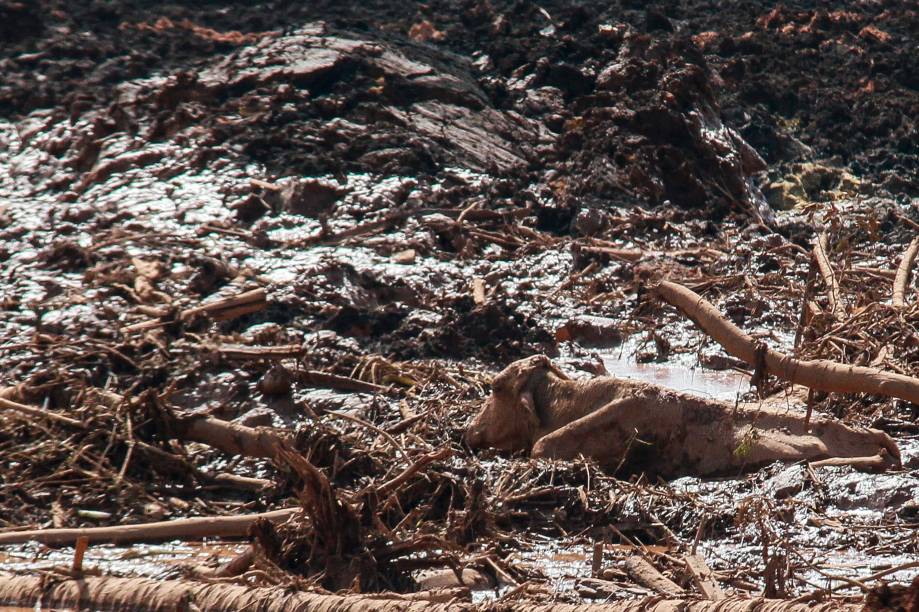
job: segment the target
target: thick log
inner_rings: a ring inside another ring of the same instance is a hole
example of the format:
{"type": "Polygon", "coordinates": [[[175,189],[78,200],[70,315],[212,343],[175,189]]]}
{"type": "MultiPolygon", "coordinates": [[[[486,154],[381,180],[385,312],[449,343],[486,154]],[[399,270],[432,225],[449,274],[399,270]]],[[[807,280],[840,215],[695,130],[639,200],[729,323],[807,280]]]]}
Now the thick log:
{"type": "MultiPolygon", "coordinates": [[[[487,605],[478,608],[470,604],[456,601],[443,602],[418,599],[426,595],[367,594],[339,595],[311,593],[281,587],[253,588],[220,583],[134,578],[80,577],[49,580],[44,576],[20,576],[0,575],[0,604],[32,607],[40,601],[43,607],[70,607],[80,609],[104,609],[108,610],[234,612],[238,610],[249,610],[262,612],[446,612],[450,611],[467,612],[477,609],[488,609],[487,605]]],[[[718,601],[677,599],[662,599],[658,596],[600,604],[577,605],[565,604],[536,604],[526,601],[510,601],[501,605],[499,609],[511,612],[735,612],[857,612],[863,606],[832,601],[816,604],[757,598],[729,598],[718,601]]]]}

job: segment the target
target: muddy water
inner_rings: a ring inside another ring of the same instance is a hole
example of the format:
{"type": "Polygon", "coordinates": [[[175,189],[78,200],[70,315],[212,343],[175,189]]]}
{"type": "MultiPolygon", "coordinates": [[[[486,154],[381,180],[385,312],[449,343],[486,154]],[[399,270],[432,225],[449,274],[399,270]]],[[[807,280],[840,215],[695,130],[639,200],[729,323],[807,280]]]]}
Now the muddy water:
{"type": "Polygon", "coordinates": [[[712,399],[733,400],[749,390],[749,378],[743,374],[730,370],[712,370],[698,366],[694,355],[664,363],[641,363],[636,360],[635,353],[636,341],[625,341],[621,347],[609,352],[600,352],[599,355],[608,373],[614,376],[651,383],[712,399]]]}

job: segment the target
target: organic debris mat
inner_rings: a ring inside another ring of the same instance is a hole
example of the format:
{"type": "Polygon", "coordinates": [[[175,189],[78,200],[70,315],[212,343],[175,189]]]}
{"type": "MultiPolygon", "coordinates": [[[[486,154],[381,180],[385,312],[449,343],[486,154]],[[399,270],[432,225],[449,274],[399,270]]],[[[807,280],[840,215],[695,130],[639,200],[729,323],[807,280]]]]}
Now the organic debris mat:
{"type": "Polygon", "coordinates": [[[919,426],[912,396],[885,383],[919,377],[919,307],[912,273],[917,253],[915,11],[900,2],[878,2],[831,10],[785,3],[506,2],[201,4],[0,2],[0,263],[0,603],[99,607],[192,606],[208,609],[552,608],[591,603],[611,609],[911,609],[917,596],[919,426]],[[627,363],[630,375],[699,379],[698,394],[712,371],[746,381],[732,400],[781,406],[799,419],[837,419],[848,426],[880,429],[897,444],[900,462],[859,466],[800,461],[707,477],[659,478],[638,469],[604,470],[588,456],[552,462],[513,452],[469,449],[464,433],[491,394],[493,376],[515,360],[544,353],[569,377],[585,380],[627,363]],[[810,387],[774,363],[832,363],[838,371],[875,372],[875,387],[810,387]]]}

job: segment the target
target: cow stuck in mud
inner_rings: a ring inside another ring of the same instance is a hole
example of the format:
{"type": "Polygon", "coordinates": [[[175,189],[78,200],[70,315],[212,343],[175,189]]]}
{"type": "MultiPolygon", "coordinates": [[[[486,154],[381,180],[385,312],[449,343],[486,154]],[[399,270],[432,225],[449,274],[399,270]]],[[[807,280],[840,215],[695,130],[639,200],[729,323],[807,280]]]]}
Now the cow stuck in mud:
{"type": "Polygon", "coordinates": [[[597,460],[604,469],[613,473],[623,471],[664,476],[730,474],[759,467],[772,462],[848,458],[857,466],[894,466],[900,464],[900,453],[895,441],[882,431],[854,428],[829,418],[817,417],[806,422],[804,413],[766,401],[761,404],[736,404],[705,399],[650,384],[612,377],[600,377],[582,381],[569,378],[545,356],[539,355],[514,362],[494,377],[492,395],[467,428],[465,438],[470,447],[506,450],[530,450],[533,457],[571,459],[581,454],[597,460]]]}

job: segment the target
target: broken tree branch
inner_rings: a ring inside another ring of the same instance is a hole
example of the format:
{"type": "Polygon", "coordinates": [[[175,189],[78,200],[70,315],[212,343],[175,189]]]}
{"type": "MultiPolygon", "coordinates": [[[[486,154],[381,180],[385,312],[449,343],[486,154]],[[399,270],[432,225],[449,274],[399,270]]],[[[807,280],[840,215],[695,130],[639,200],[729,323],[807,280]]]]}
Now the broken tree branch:
{"type": "Polygon", "coordinates": [[[635,555],[630,557],[624,562],[623,566],[628,576],[638,584],[654,591],[665,595],[676,596],[686,593],[680,586],[665,576],[650,563],[640,556],[635,555]]]}
{"type": "Polygon", "coordinates": [[[287,437],[268,428],[254,428],[206,416],[194,415],[187,417],[181,417],[176,420],[176,437],[183,440],[203,443],[227,453],[249,457],[274,458],[278,448],[286,441],[287,437]]]}
{"type": "Polygon", "coordinates": [[[913,267],[917,254],[919,254],[919,237],[915,237],[912,241],[904,253],[896,273],[893,285],[892,304],[896,307],[901,307],[905,306],[905,295],[913,267]]]}
{"type": "Polygon", "coordinates": [[[86,537],[91,543],[108,542],[116,543],[135,542],[145,542],[178,539],[199,539],[207,537],[241,537],[247,534],[249,526],[258,520],[265,519],[273,523],[282,523],[300,511],[300,508],[286,508],[269,512],[254,514],[231,516],[199,517],[130,525],[121,525],[104,527],[44,529],[29,530],[0,533],[0,545],[16,544],[34,541],[49,545],[69,545],[75,543],[79,537],[86,537]]]}
{"type": "Polygon", "coordinates": [[[0,390],[0,408],[16,412],[30,417],[58,422],[79,429],[85,429],[86,426],[81,421],[46,410],[17,402],[7,399],[7,392],[11,390],[13,395],[17,392],[14,386],[6,389],[0,390]]]}
{"type": "MultiPolygon", "coordinates": [[[[871,367],[854,366],[825,360],[800,360],[768,348],[764,352],[764,361],[768,371],[784,380],[822,391],[844,393],[867,393],[902,399],[914,403],[919,403],[919,379],[871,367]]],[[[697,294],[684,286],[663,280],[654,291],[667,302],[679,309],[721,345],[732,355],[751,364],[757,363],[758,343],[725,318],[713,305],[697,294]]]]}
{"type": "Polygon", "coordinates": [[[813,255],[827,288],[828,298],[830,310],[833,315],[838,318],[844,316],[840,308],[841,304],[839,293],[839,287],[827,254],[828,248],[828,238],[826,232],[820,234],[814,244],[813,255]]]}

